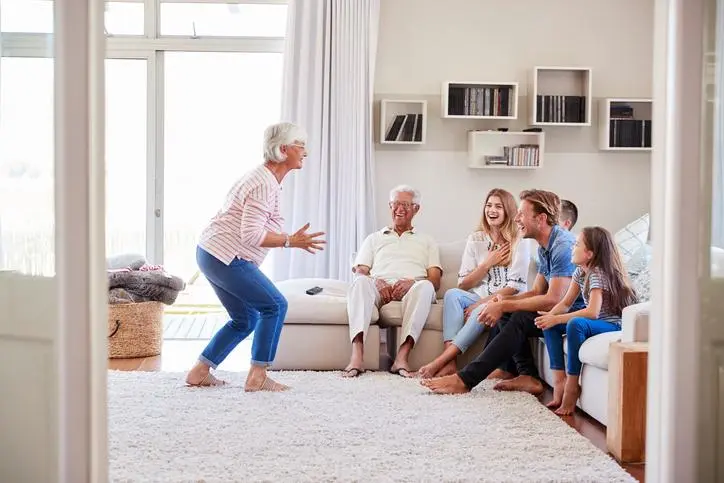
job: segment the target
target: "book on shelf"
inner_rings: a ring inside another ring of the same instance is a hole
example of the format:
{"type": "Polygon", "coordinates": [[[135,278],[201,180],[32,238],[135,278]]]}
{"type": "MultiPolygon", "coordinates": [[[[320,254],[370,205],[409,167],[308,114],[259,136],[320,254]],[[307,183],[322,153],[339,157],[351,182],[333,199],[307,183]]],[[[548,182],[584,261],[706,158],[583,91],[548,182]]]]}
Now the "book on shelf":
{"type": "Polygon", "coordinates": [[[467,87],[457,86],[450,86],[448,90],[448,115],[471,116],[488,116],[513,117],[513,108],[515,100],[513,98],[515,90],[513,86],[499,86],[495,87],[471,86],[467,87]]]}
{"type": "Polygon", "coordinates": [[[546,95],[537,95],[536,100],[536,122],[559,123],[586,123],[586,96],[546,95]]]}
{"type": "Polygon", "coordinates": [[[609,147],[616,148],[616,147],[631,148],[650,148],[652,145],[652,120],[639,120],[631,118],[611,118],[609,124],[609,147]]]}
{"type": "Polygon", "coordinates": [[[513,146],[503,146],[503,155],[493,156],[489,155],[484,157],[486,165],[493,166],[539,167],[539,145],[531,144],[520,144],[513,146]]]}
{"type": "Polygon", "coordinates": [[[422,142],[423,114],[401,114],[395,116],[389,128],[385,137],[385,141],[422,142]]]}

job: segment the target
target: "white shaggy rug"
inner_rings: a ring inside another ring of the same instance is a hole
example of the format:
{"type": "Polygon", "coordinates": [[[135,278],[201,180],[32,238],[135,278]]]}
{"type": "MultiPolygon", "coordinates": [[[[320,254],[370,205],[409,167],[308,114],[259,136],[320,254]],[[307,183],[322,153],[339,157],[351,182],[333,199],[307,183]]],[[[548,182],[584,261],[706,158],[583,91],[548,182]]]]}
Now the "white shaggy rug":
{"type": "Polygon", "coordinates": [[[488,383],[469,394],[460,396],[433,396],[416,381],[385,373],[367,373],[356,379],[343,379],[337,372],[276,372],[274,378],[293,387],[288,393],[243,393],[244,373],[218,373],[232,384],[218,388],[185,388],[182,373],[109,371],[109,460],[111,481],[171,481],[238,482],[267,481],[456,481],[514,482],[552,481],[621,482],[636,481],[614,461],[528,394],[494,392],[488,383]]]}

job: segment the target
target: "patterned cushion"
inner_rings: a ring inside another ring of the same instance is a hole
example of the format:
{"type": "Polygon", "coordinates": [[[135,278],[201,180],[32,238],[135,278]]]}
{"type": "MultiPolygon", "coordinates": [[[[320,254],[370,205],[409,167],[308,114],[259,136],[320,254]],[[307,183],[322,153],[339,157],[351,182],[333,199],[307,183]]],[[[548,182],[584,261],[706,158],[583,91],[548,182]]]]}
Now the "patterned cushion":
{"type": "Polygon", "coordinates": [[[650,293],[651,290],[650,285],[651,280],[650,275],[650,266],[646,265],[632,280],[632,284],[638,298],[638,303],[650,301],[651,294],[650,293]]]}
{"type": "Polygon", "coordinates": [[[648,237],[650,221],[649,220],[649,215],[648,213],[630,223],[616,233],[614,236],[615,241],[618,247],[624,264],[628,264],[630,260],[636,252],[646,245],[648,237]]]}
{"type": "Polygon", "coordinates": [[[644,269],[649,266],[652,256],[652,249],[651,245],[645,244],[636,251],[625,265],[626,270],[630,278],[632,279],[639,275],[644,269]]]}

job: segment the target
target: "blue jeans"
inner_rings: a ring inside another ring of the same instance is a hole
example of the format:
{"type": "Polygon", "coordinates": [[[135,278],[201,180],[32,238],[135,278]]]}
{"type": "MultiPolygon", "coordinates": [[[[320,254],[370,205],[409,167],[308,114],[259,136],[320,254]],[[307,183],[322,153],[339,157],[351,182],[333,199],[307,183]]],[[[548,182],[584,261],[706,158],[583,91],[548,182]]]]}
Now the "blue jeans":
{"type": "Polygon", "coordinates": [[[202,353],[199,359],[215,369],[238,344],[254,332],[251,363],[255,365],[268,366],[273,362],[287,309],[287,301],[270,280],[251,262],[236,258],[228,266],[201,248],[197,246],[197,262],[201,271],[206,277],[231,318],[213,337],[202,353]]]}
{"type": "Polygon", "coordinates": [[[567,374],[575,376],[580,375],[582,363],[579,358],[579,351],[581,346],[586,339],[602,333],[621,330],[621,322],[599,319],[595,320],[581,317],[577,317],[570,320],[565,324],[559,324],[543,331],[545,341],[550,360],[550,369],[555,370],[562,370],[567,369],[567,374]],[[567,343],[567,364],[564,368],[563,336],[566,335],[567,343]]]}
{"type": "Polygon", "coordinates": [[[447,290],[444,296],[443,315],[443,341],[450,341],[464,353],[485,331],[486,327],[478,322],[477,317],[484,308],[484,304],[482,304],[472,311],[466,323],[464,315],[464,310],[481,299],[477,294],[456,288],[447,290]]]}

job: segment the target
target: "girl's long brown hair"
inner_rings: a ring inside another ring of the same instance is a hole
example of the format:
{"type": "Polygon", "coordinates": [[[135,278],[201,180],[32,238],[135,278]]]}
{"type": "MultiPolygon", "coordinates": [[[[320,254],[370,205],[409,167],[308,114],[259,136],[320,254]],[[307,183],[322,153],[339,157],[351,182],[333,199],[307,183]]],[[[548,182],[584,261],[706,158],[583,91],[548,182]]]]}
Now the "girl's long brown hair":
{"type": "Polygon", "coordinates": [[[512,260],[512,255],[519,237],[519,231],[517,226],[514,221],[518,209],[515,199],[512,194],[505,190],[497,188],[488,191],[483,207],[481,219],[478,230],[484,232],[492,238],[492,231],[485,214],[485,207],[492,196],[499,197],[503,205],[505,218],[500,230],[501,235],[506,242],[510,244],[510,250],[508,255],[501,263],[502,266],[509,266],[512,260]]]}
{"type": "MultiPolygon", "coordinates": [[[[609,231],[604,228],[596,226],[583,228],[582,235],[585,246],[593,255],[589,263],[589,269],[598,268],[607,279],[610,287],[611,307],[617,314],[621,314],[624,308],[637,302],[637,298],[635,292],[632,288],[617,247],[613,238],[609,231]]],[[[588,277],[585,284],[585,291],[588,292],[588,277]]]]}

